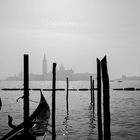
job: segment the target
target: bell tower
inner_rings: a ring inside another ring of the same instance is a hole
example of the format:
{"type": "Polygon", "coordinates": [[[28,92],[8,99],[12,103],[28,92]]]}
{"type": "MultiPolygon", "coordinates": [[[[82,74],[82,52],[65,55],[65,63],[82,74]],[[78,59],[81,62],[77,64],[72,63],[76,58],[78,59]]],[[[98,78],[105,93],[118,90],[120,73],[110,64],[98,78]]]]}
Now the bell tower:
{"type": "Polygon", "coordinates": [[[42,66],[42,75],[45,76],[47,75],[47,62],[45,54],[44,55],[42,66]]]}

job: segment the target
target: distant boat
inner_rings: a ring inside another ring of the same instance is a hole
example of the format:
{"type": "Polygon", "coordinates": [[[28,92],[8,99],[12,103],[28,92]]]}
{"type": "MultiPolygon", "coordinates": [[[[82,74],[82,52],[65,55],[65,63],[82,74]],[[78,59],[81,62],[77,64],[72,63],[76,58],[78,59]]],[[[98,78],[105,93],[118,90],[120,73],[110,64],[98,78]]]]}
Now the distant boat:
{"type": "MultiPolygon", "coordinates": [[[[30,125],[29,126],[29,134],[31,137],[44,136],[47,131],[48,122],[50,117],[50,110],[49,106],[42,93],[41,91],[41,95],[40,102],[37,108],[36,109],[29,118],[30,125]]],[[[12,124],[11,123],[12,128],[15,128],[12,130],[2,138],[0,139],[3,140],[15,140],[19,139],[20,140],[25,139],[23,138],[24,122],[23,122],[17,126],[15,126],[12,124]]]]}
{"type": "Polygon", "coordinates": [[[124,82],[122,80],[118,80],[118,82],[124,82]]]}

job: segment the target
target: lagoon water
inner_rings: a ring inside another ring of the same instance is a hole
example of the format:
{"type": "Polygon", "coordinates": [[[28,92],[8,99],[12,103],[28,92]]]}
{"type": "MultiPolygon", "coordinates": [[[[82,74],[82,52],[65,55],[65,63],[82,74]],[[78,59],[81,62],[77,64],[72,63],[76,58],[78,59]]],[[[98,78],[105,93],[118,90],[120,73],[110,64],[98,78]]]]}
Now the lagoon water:
{"type": "MultiPolygon", "coordinates": [[[[92,109],[90,105],[90,91],[69,91],[69,116],[66,115],[66,108],[65,99],[66,91],[56,91],[56,132],[57,134],[56,139],[59,140],[78,140],[76,139],[85,140],[98,140],[97,123],[97,109],[95,105],[95,112],[93,115],[92,109]]],[[[112,88],[127,87],[131,87],[140,88],[140,81],[122,82],[120,83],[115,81],[110,83],[110,87],[111,119],[111,140],[140,140],[140,91],[113,91],[112,88]]],[[[0,90],[0,96],[2,100],[2,108],[0,112],[0,139],[4,135],[11,130],[7,125],[8,117],[6,116],[10,115],[13,116],[15,125],[23,121],[23,103],[22,99],[17,102],[16,101],[17,98],[23,95],[23,91],[4,91],[0,90]]],[[[2,81],[0,84],[1,89],[6,87],[11,88],[22,88],[24,82],[12,82],[2,81]]],[[[69,83],[70,88],[89,88],[91,84],[87,81],[74,81],[69,83]]],[[[30,88],[52,88],[51,82],[30,82],[30,88]]],[[[30,99],[39,102],[40,98],[39,91],[30,91],[30,99]]],[[[45,97],[51,108],[51,91],[44,91],[43,93],[45,97]]],[[[30,101],[30,114],[36,108],[38,104],[30,101]]],[[[66,82],[62,82],[58,81],[56,86],[59,88],[66,88],[66,82]]],[[[46,139],[51,139],[50,134],[48,134],[46,139]]],[[[96,100],[96,91],[95,93],[95,102],[96,100]]],[[[50,123],[51,125],[51,118],[50,123]]],[[[96,87],[96,82],[95,85],[96,87]]]]}

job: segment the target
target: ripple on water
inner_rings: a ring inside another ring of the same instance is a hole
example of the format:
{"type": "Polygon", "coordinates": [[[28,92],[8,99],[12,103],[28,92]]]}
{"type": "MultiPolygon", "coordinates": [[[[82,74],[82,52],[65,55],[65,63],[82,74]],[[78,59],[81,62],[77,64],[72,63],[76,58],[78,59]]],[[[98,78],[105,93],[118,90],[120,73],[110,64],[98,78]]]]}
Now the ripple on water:
{"type": "MultiPolygon", "coordinates": [[[[57,92],[56,97],[56,129],[57,135],[56,140],[78,140],[76,139],[85,140],[92,140],[90,139],[98,140],[97,123],[97,109],[95,105],[95,112],[93,115],[92,108],[90,105],[90,91],[82,92],[76,91],[78,92],[71,91],[69,95],[69,115],[67,119],[66,111],[65,96],[65,92],[61,92],[57,92]]],[[[140,104],[140,93],[136,92],[132,93],[133,92],[115,92],[113,91],[110,96],[111,106],[111,130],[112,140],[140,140],[140,108],[139,110],[140,104]]],[[[10,129],[7,124],[8,118],[7,119],[8,114],[12,115],[15,123],[20,123],[22,120],[22,110],[23,108],[21,99],[17,104],[16,99],[22,95],[22,92],[19,93],[15,92],[11,94],[10,92],[0,92],[1,100],[2,98],[3,105],[2,109],[0,113],[0,137],[7,133],[10,129]]],[[[82,82],[76,82],[72,82],[70,84],[73,88],[77,88],[77,87],[81,88],[85,87],[86,89],[89,85],[88,81],[87,83],[82,82]]],[[[52,88],[50,83],[43,84],[38,82],[37,83],[33,82],[30,86],[37,87],[44,87],[52,88]]],[[[39,101],[39,96],[38,92],[31,92],[30,98],[36,101],[39,101]]],[[[51,97],[50,99],[51,92],[43,92],[51,108],[51,97]]],[[[62,88],[65,86],[65,82],[58,83],[58,87],[62,88]]],[[[31,109],[32,111],[36,108],[37,104],[31,103],[31,109]]],[[[46,138],[52,140],[49,133],[46,138]]],[[[95,93],[95,102],[96,100],[96,91],[95,93]]],[[[13,83],[12,85],[8,87],[13,87],[13,83]]],[[[50,121],[51,124],[51,118],[50,121]]]]}

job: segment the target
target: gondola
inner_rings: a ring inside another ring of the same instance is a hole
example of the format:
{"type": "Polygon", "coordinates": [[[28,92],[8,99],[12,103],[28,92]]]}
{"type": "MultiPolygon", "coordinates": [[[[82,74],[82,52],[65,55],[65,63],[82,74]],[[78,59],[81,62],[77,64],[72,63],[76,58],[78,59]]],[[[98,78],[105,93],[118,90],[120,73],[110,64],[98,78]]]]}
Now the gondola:
{"type": "MultiPolygon", "coordinates": [[[[50,117],[50,109],[48,104],[43,95],[41,91],[40,90],[41,94],[40,102],[39,104],[35,111],[33,112],[29,118],[29,135],[30,139],[31,137],[44,136],[47,131],[48,122],[50,117]]],[[[22,140],[24,136],[23,135],[24,126],[24,122],[23,122],[17,126],[14,126],[13,124],[13,130],[12,130],[7,134],[0,139],[3,140],[22,140]]]]}

